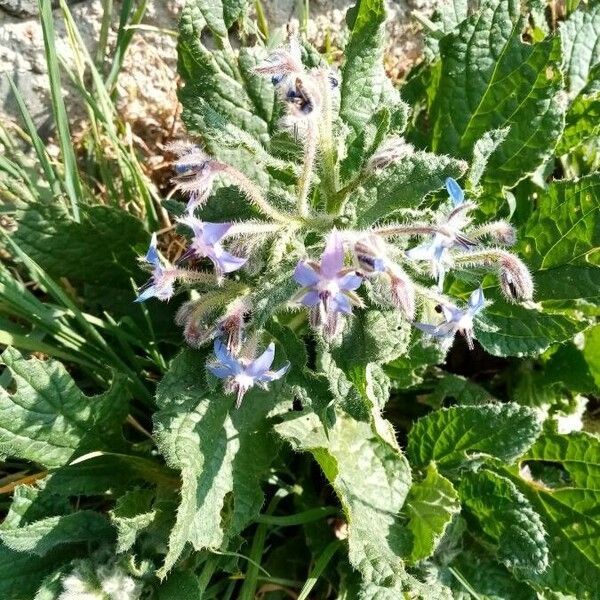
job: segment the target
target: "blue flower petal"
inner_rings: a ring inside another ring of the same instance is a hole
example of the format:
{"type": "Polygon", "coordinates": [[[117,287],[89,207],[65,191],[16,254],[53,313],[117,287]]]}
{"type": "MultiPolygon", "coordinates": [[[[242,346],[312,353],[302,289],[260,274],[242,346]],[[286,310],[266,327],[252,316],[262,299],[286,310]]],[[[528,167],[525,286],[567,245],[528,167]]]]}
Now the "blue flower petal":
{"type": "Polygon", "coordinates": [[[464,201],[464,192],[456,180],[448,176],[445,183],[447,191],[455,206],[461,205],[464,201]]]}
{"type": "Polygon", "coordinates": [[[481,287],[473,291],[469,299],[468,303],[471,314],[475,314],[479,312],[485,305],[485,299],[483,290],[481,287]]]}
{"type": "Polygon", "coordinates": [[[210,223],[204,222],[202,227],[203,237],[204,241],[208,244],[212,245],[221,240],[225,234],[229,231],[232,225],[231,223],[210,223]]]}
{"type": "Polygon", "coordinates": [[[329,236],[322,256],[320,265],[322,278],[327,279],[333,279],[339,271],[343,268],[344,256],[344,251],[342,238],[337,231],[333,231],[329,236]]]}
{"type": "Polygon", "coordinates": [[[232,375],[238,374],[242,371],[242,367],[238,360],[231,354],[221,340],[216,339],[214,343],[214,352],[217,359],[222,365],[226,367],[231,371],[232,375]]]}
{"type": "Polygon", "coordinates": [[[267,371],[269,370],[273,362],[275,353],[275,346],[273,342],[271,342],[265,351],[245,368],[245,373],[251,377],[258,378],[263,375],[267,371]]]}
{"type": "Polygon", "coordinates": [[[294,274],[294,278],[296,282],[303,286],[309,287],[315,285],[320,281],[320,277],[318,273],[310,266],[304,262],[299,262],[295,269],[294,274]]]}
{"type": "Polygon", "coordinates": [[[334,312],[341,312],[347,314],[351,314],[352,310],[351,304],[348,298],[344,294],[340,293],[331,299],[330,304],[330,309],[334,312]]]}
{"type": "Polygon", "coordinates": [[[354,272],[352,272],[345,275],[338,280],[338,284],[341,289],[347,291],[352,291],[356,290],[360,286],[362,282],[362,278],[354,272]]]}
{"type": "Polygon", "coordinates": [[[141,303],[156,295],[156,289],[154,285],[150,285],[143,290],[136,298],[133,302],[141,303]]]}
{"type": "Polygon", "coordinates": [[[306,293],[300,301],[304,305],[310,307],[316,306],[320,301],[320,296],[317,291],[311,290],[306,293]]]}
{"type": "Polygon", "coordinates": [[[160,261],[159,256],[157,250],[157,238],[156,233],[153,233],[149,247],[147,253],[145,257],[146,262],[156,267],[160,265],[160,261]]]}
{"type": "Polygon", "coordinates": [[[239,269],[247,262],[246,258],[237,257],[225,251],[221,251],[215,255],[214,259],[218,270],[223,273],[229,273],[239,269]]]}
{"type": "Polygon", "coordinates": [[[225,365],[214,365],[208,364],[207,367],[208,371],[216,377],[220,379],[225,379],[229,377],[232,377],[236,375],[236,373],[232,371],[230,367],[225,365]]]}

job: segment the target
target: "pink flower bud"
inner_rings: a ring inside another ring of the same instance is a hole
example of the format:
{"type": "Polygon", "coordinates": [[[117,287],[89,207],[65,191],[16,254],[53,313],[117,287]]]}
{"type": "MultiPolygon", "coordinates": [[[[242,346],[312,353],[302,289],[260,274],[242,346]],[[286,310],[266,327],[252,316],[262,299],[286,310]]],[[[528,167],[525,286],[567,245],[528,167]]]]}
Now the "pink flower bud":
{"type": "Polygon", "coordinates": [[[520,259],[513,255],[508,253],[503,253],[500,262],[500,286],[505,297],[510,301],[527,300],[531,300],[533,296],[534,286],[532,278],[526,266],[520,259]]]}

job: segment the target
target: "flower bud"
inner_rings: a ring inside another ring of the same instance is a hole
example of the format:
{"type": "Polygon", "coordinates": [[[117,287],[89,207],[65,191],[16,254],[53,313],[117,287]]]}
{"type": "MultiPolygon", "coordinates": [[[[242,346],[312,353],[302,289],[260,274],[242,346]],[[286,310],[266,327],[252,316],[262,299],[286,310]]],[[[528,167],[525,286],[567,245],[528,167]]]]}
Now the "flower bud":
{"type": "Polygon", "coordinates": [[[508,253],[503,253],[500,263],[500,275],[499,279],[502,292],[509,301],[531,300],[533,296],[534,286],[532,278],[525,264],[518,258],[508,253]]]}
{"type": "Polygon", "coordinates": [[[403,311],[404,314],[409,321],[413,321],[415,314],[415,290],[413,282],[403,270],[398,267],[390,269],[391,298],[396,307],[403,311]]]}

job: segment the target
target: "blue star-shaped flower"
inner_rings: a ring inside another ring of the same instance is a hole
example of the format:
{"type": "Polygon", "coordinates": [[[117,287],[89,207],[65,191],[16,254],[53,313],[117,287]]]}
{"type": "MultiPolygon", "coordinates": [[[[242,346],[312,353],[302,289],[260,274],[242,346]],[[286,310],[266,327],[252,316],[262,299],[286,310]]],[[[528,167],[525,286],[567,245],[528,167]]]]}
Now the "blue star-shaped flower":
{"type": "Polygon", "coordinates": [[[431,262],[432,275],[437,281],[438,289],[442,290],[446,272],[452,264],[449,254],[449,249],[458,246],[467,249],[477,244],[463,234],[461,230],[470,222],[466,214],[474,208],[473,204],[464,200],[464,193],[457,182],[449,177],[446,181],[446,186],[454,207],[439,226],[439,231],[433,235],[431,239],[407,251],[406,256],[410,259],[427,261],[431,262]]]}
{"type": "Polygon", "coordinates": [[[351,314],[353,304],[358,305],[361,301],[351,293],[361,285],[362,279],[354,269],[344,268],[344,253],[343,242],[338,233],[334,231],[329,237],[320,262],[304,261],[299,262],[294,273],[294,279],[304,288],[301,293],[300,303],[313,309],[313,321],[315,325],[324,324],[328,335],[334,335],[337,328],[337,317],[338,313],[351,314]]]}
{"type": "Polygon", "coordinates": [[[240,407],[244,394],[256,384],[266,389],[267,384],[283,377],[290,367],[289,362],[275,372],[270,370],[274,359],[275,349],[274,343],[270,343],[266,350],[258,357],[252,361],[241,358],[237,358],[230,352],[222,341],[217,339],[214,344],[215,355],[218,362],[207,365],[208,370],[217,378],[226,380],[226,391],[237,393],[236,407],[240,407]]]}
{"type": "Polygon", "coordinates": [[[472,293],[469,299],[467,308],[462,310],[451,304],[441,304],[441,309],[445,318],[445,322],[439,325],[433,325],[421,323],[415,323],[415,327],[427,334],[439,339],[452,341],[457,332],[464,336],[470,349],[474,349],[473,318],[485,307],[485,299],[482,288],[479,288],[472,293]]]}
{"type": "Polygon", "coordinates": [[[164,267],[161,263],[157,248],[157,238],[155,232],[152,236],[148,251],[144,258],[145,262],[153,267],[151,278],[143,285],[138,290],[138,295],[134,302],[140,303],[150,298],[155,297],[162,301],[168,300],[174,295],[174,284],[179,273],[178,268],[164,267]]]}
{"type": "Polygon", "coordinates": [[[225,273],[229,273],[239,269],[247,262],[247,259],[234,256],[230,253],[224,250],[220,241],[227,233],[232,226],[232,223],[213,223],[203,222],[196,218],[189,216],[180,221],[190,227],[194,234],[191,244],[179,261],[183,261],[193,257],[198,258],[206,257],[212,262],[219,277],[225,273]]]}

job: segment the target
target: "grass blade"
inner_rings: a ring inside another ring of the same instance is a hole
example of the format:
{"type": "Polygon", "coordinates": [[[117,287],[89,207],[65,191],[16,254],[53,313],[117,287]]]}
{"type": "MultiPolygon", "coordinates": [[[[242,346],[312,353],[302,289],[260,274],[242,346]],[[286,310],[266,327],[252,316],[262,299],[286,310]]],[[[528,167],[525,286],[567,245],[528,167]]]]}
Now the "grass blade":
{"type": "Polygon", "coordinates": [[[38,0],[43,35],[53,111],[64,167],[64,177],[63,186],[70,200],[72,215],[75,221],[79,222],[79,200],[82,195],[82,188],[78,172],[74,149],[71,141],[71,137],[67,114],[62,92],[56,47],[55,34],[51,4],[51,0],[38,0]]]}

